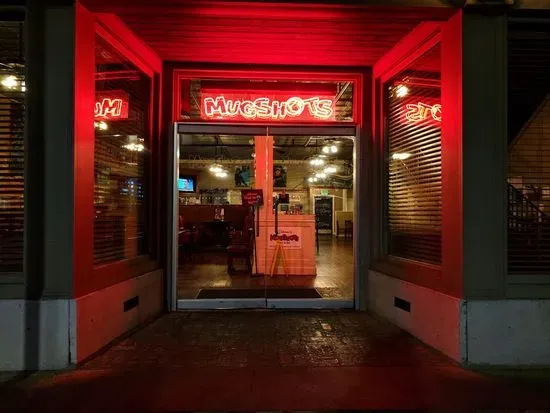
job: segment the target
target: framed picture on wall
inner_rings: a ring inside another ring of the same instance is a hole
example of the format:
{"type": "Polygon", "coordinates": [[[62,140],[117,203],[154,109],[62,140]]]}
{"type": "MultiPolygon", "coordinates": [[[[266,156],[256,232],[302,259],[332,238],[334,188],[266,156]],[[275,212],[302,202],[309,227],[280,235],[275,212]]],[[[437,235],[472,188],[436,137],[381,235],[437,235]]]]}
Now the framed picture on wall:
{"type": "Polygon", "coordinates": [[[235,168],[234,179],[234,183],[236,187],[249,187],[250,185],[250,166],[246,165],[240,165],[242,166],[238,166],[235,168]]]}
{"type": "Polygon", "coordinates": [[[282,165],[274,165],[273,170],[273,187],[276,188],[286,188],[287,182],[287,172],[286,168],[282,165]]]}

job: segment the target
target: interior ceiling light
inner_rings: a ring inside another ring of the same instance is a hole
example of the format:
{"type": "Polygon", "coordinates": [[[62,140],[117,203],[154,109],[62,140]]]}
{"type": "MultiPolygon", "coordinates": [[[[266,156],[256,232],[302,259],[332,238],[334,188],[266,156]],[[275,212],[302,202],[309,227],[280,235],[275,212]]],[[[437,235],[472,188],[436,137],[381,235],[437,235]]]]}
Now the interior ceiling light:
{"type": "Polygon", "coordinates": [[[333,166],[328,166],[324,169],[324,173],[329,174],[336,173],[337,171],[337,167],[333,166]]]}
{"type": "Polygon", "coordinates": [[[222,170],[223,171],[216,172],[215,175],[216,177],[221,178],[226,178],[228,176],[227,172],[226,172],[222,170]]]}
{"type": "Polygon", "coordinates": [[[411,154],[409,153],[395,153],[390,157],[394,160],[405,160],[411,157],[411,154]]]}
{"type": "Polygon", "coordinates": [[[325,154],[331,153],[330,152],[330,148],[329,146],[325,146],[322,148],[322,152],[325,154]]]}
{"type": "Polygon", "coordinates": [[[320,166],[324,165],[325,161],[324,160],[319,158],[315,158],[310,161],[310,164],[314,166],[320,166]]]}
{"type": "Polygon", "coordinates": [[[323,179],[327,177],[326,173],[322,172],[319,172],[315,174],[315,177],[319,179],[323,179]]]}
{"type": "Polygon", "coordinates": [[[102,130],[104,131],[109,129],[107,128],[109,128],[107,123],[103,121],[98,121],[100,122],[94,122],[94,127],[97,129],[102,130]]]}
{"type": "Polygon", "coordinates": [[[142,152],[145,148],[143,144],[139,143],[127,143],[129,144],[125,144],[124,147],[125,148],[131,151],[138,152],[142,152]]]}
{"type": "Polygon", "coordinates": [[[212,165],[211,167],[210,165],[209,171],[215,174],[221,173],[224,170],[218,165],[212,165]]]}
{"type": "Polygon", "coordinates": [[[310,177],[309,179],[308,177],[308,182],[310,182],[310,183],[314,182],[315,178],[314,177],[310,177]]]}
{"type": "Polygon", "coordinates": [[[333,153],[333,154],[338,152],[338,148],[337,146],[333,144],[333,145],[330,146],[330,152],[333,153]]]}
{"type": "Polygon", "coordinates": [[[395,90],[395,95],[400,98],[407,96],[409,92],[409,88],[407,86],[403,85],[398,85],[395,90]]]}
{"type": "Polygon", "coordinates": [[[5,76],[1,81],[2,86],[8,89],[14,89],[18,84],[17,78],[15,76],[11,75],[7,76],[5,76]]]}

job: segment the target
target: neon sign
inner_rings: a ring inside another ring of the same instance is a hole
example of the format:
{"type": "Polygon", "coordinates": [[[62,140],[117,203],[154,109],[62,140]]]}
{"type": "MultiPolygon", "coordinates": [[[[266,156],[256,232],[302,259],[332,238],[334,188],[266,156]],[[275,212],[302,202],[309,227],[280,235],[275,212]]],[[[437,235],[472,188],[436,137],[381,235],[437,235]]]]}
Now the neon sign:
{"type": "Polygon", "coordinates": [[[129,98],[127,92],[116,90],[114,91],[104,91],[96,93],[96,99],[94,111],[94,115],[95,119],[108,120],[114,120],[127,119],[129,112],[129,98]]]}
{"type": "Polygon", "coordinates": [[[414,104],[406,104],[406,112],[405,116],[408,122],[412,122],[414,123],[422,121],[429,119],[433,121],[440,122],[442,121],[442,108],[441,104],[437,103],[431,105],[421,102],[414,104]]]}
{"type": "Polygon", "coordinates": [[[266,93],[262,95],[254,95],[250,93],[212,93],[202,92],[201,97],[201,116],[205,119],[239,120],[252,121],[335,121],[335,104],[334,97],[318,95],[303,95],[297,96],[289,94],[285,95],[270,93],[266,93]]]}

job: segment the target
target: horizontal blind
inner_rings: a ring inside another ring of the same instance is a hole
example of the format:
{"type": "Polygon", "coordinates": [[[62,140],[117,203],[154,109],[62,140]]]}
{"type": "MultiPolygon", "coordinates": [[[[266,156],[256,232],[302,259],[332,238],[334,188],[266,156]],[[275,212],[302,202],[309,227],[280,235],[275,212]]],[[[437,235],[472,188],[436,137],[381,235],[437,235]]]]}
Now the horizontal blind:
{"type": "Polygon", "coordinates": [[[122,95],[128,106],[127,116],[108,119],[96,118],[94,203],[95,209],[94,234],[94,265],[100,265],[133,258],[147,253],[147,180],[149,169],[149,119],[150,97],[150,79],[122,58],[108,45],[98,38],[97,57],[96,92],[97,100],[101,101],[101,95],[112,93],[122,95]]]}
{"type": "Polygon", "coordinates": [[[0,21],[0,272],[19,272],[23,271],[24,211],[24,136],[25,114],[25,68],[23,44],[23,22],[0,21]]]}
{"type": "Polygon", "coordinates": [[[435,264],[441,264],[441,120],[440,91],[438,73],[409,70],[393,80],[386,89],[387,106],[388,192],[387,206],[389,237],[389,255],[435,264]]]}
{"type": "Polygon", "coordinates": [[[509,114],[508,119],[510,144],[508,155],[508,273],[516,275],[539,275],[550,274],[550,29],[547,24],[523,23],[510,23],[508,37],[509,114]]]}

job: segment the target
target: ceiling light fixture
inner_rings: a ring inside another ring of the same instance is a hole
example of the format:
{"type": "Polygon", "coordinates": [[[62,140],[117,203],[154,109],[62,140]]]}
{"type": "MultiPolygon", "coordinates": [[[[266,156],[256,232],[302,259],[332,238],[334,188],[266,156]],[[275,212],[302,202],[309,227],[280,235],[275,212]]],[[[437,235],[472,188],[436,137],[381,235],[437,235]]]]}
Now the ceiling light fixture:
{"type": "Polygon", "coordinates": [[[8,89],[14,89],[18,84],[17,78],[15,76],[11,75],[4,77],[0,82],[2,85],[4,87],[8,89]]]}
{"type": "Polygon", "coordinates": [[[407,96],[409,92],[409,88],[407,86],[403,85],[398,85],[395,90],[395,93],[396,97],[401,98],[407,96]]]}

